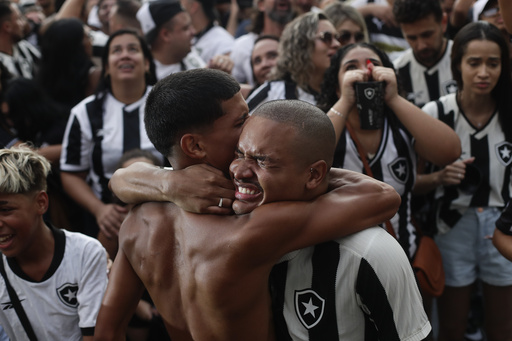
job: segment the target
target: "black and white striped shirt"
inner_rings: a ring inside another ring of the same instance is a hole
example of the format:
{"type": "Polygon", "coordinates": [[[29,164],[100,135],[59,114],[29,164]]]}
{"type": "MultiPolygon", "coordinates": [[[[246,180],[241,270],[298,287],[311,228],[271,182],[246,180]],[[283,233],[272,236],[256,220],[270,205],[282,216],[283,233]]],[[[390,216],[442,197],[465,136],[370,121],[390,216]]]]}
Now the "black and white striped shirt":
{"type": "Polygon", "coordinates": [[[116,169],[118,161],[125,152],[137,148],[151,151],[161,159],[162,156],[154,147],[147,136],[144,124],[144,112],[146,96],[152,88],[148,87],[143,97],[134,103],[127,105],[119,101],[111,94],[107,93],[101,108],[97,107],[95,100],[97,96],[91,96],[82,101],[72,109],[63,140],[60,164],[61,170],[67,172],[89,172],[89,181],[95,194],[104,202],[109,202],[108,181],[116,169]]]}
{"type": "Polygon", "coordinates": [[[455,80],[453,80],[451,69],[451,60],[450,58],[453,42],[448,40],[445,51],[441,59],[434,65],[428,68],[418,62],[414,56],[412,49],[408,49],[404,54],[394,61],[394,67],[399,75],[404,89],[406,93],[406,98],[417,106],[421,107],[428,102],[436,100],[440,97],[451,93],[455,93],[457,89],[457,85],[455,80]]]}
{"type": "Polygon", "coordinates": [[[498,118],[498,112],[496,111],[485,126],[478,128],[472,125],[458,105],[455,93],[442,97],[437,101],[427,103],[422,109],[433,117],[441,120],[454,129],[461,141],[462,152],[461,159],[475,157],[473,164],[479,170],[481,177],[479,186],[474,193],[467,193],[454,186],[437,188],[436,199],[439,203],[437,225],[439,233],[445,233],[458,221],[468,207],[504,207],[509,200],[512,188],[511,181],[512,143],[506,141],[504,133],[498,118]]]}
{"type": "Polygon", "coordinates": [[[421,296],[409,261],[400,246],[393,237],[380,227],[374,227],[344,238],[292,252],[283,257],[271,272],[270,285],[273,302],[275,326],[278,340],[325,341],[345,340],[356,341],[379,340],[393,341],[398,340],[423,340],[432,329],[424,310],[421,296]]]}
{"type": "MultiPolygon", "coordinates": [[[[414,227],[411,222],[411,192],[415,182],[416,174],[416,155],[413,145],[413,139],[411,135],[404,130],[399,128],[391,128],[387,118],[384,122],[382,137],[378,150],[374,157],[368,161],[374,177],[379,180],[391,185],[401,196],[402,201],[399,209],[395,216],[390,220],[399,241],[409,258],[412,259],[416,251],[418,239],[414,227]]],[[[333,166],[350,170],[366,174],[363,163],[360,157],[355,143],[346,129],[345,129],[340,138],[335,153],[333,166]]]]}
{"type": "Polygon", "coordinates": [[[22,40],[13,45],[13,54],[10,55],[0,52],[0,61],[9,71],[14,77],[22,77],[32,79],[36,72],[38,63],[41,57],[39,50],[26,40],[22,40]]]}
{"type": "Polygon", "coordinates": [[[250,113],[260,105],[268,101],[284,99],[296,99],[304,101],[314,105],[316,105],[316,99],[314,94],[307,92],[301,88],[295,83],[291,81],[277,80],[275,81],[265,82],[251,94],[247,100],[250,113]]]}

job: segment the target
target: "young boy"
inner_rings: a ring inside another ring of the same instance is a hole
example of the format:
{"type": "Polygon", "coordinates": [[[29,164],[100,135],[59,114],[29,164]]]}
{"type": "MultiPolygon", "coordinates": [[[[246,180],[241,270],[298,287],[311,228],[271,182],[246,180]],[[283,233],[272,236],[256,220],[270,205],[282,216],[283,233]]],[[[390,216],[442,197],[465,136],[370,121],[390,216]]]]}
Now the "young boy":
{"type": "Polygon", "coordinates": [[[49,202],[46,190],[46,179],[51,167],[46,159],[25,146],[10,149],[0,149],[0,247],[1,257],[0,268],[2,274],[0,278],[0,324],[5,330],[11,340],[26,340],[31,328],[38,340],[92,340],[98,311],[107,285],[107,253],[97,240],[80,234],[58,229],[43,221],[43,216],[48,208],[49,202]],[[12,288],[15,293],[8,292],[8,287],[12,288]]]}

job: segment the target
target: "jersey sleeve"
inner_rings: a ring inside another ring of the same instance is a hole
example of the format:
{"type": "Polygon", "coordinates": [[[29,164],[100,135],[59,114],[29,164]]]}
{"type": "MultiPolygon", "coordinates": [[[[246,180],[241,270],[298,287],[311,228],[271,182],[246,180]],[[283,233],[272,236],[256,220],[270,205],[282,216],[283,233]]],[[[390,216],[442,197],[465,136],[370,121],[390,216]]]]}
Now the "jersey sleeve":
{"type": "Polygon", "coordinates": [[[100,308],[104,293],[105,293],[107,284],[107,253],[101,244],[96,239],[88,238],[83,251],[82,260],[82,272],[77,295],[78,304],[79,327],[81,328],[83,335],[92,335],[96,322],[96,318],[100,308]]]}

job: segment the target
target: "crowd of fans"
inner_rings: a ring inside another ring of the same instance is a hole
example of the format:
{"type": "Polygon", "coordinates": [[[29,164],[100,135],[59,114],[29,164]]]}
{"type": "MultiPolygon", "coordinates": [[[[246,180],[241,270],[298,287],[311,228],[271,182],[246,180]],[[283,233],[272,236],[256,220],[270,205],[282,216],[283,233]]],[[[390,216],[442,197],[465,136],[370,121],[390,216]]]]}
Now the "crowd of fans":
{"type": "MultiPolygon", "coordinates": [[[[508,340],[512,339],[512,264],[495,249],[492,240],[495,224],[511,197],[512,105],[511,65],[512,59],[512,12],[509,0],[257,0],[253,3],[239,0],[64,0],[0,0],[0,148],[9,148],[27,143],[50,162],[52,170],[48,178],[49,209],[45,216],[55,227],[83,233],[99,240],[113,261],[117,252],[119,229],[129,210],[107,187],[113,173],[131,159],[163,166],[167,161],[150,142],[144,126],[145,99],[154,84],[172,73],[199,68],[218,69],[231,75],[239,83],[251,113],[264,102],[280,99],[299,99],[317,106],[328,114],[335,128],[337,144],[333,166],[366,173],[361,157],[367,158],[374,177],[393,186],[402,197],[402,205],[391,223],[399,242],[410,260],[414,259],[418,240],[414,224],[437,240],[442,256],[447,285],[444,294],[437,299],[438,313],[433,313],[432,297],[423,296],[428,317],[439,319],[439,327],[429,339],[450,340],[508,340]],[[385,124],[374,130],[360,129],[355,103],[354,82],[385,80],[385,124]],[[477,169],[476,188],[470,191],[460,188],[471,168],[477,169]],[[355,139],[363,146],[367,155],[363,156],[353,143],[355,139]],[[480,230],[476,221],[485,221],[485,230],[480,230]],[[475,248],[478,256],[466,257],[475,248]]],[[[165,332],[149,297],[142,299],[129,331],[130,340],[165,339],[165,332]]]]}

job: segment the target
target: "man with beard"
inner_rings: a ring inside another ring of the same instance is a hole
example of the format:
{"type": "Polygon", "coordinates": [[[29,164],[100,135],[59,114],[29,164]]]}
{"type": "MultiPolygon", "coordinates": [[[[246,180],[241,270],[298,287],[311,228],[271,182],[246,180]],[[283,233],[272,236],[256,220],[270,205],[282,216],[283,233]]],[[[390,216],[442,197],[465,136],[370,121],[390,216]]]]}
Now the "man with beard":
{"type": "Polygon", "coordinates": [[[35,74],[36,69],[36,65],[40,58],[40,52],[26,40],[23,40],[23,33],[26,22],[16,4],[10,1],[2,0],[0,3],[0,61],[14,77],[22,77],[32,79],[35,74]]]}
{"type": "Polygon", "coordinates": [[[280,37],[285,25],[293,19],[295,15],[292,9],[292,4],[290,0],[258,0],[257,5],[258,11],[252,19],[252,31],[236,39],[230,56],[234,63],[232,74],[235,79],[240,83],[254,86],[255,84],[250,61],[251,52],[253,48],[255,40],[261,35],[271,35],[280,37]]]}
{"type": "Polygon", "coordinates": [[[452,42],[443,36],[447,26],[447,18],[441,7],[439,1],[411,0],[395,0],[393,7],[393,12],[396,20],[400,26],[404,37],[411,47],[401,56],[394,61],[394,66],[401,78],[407,99],[419,107],[442,96],[456,91],[456,83],[453,79],[450,67],[450,58],[452,42]]]}

